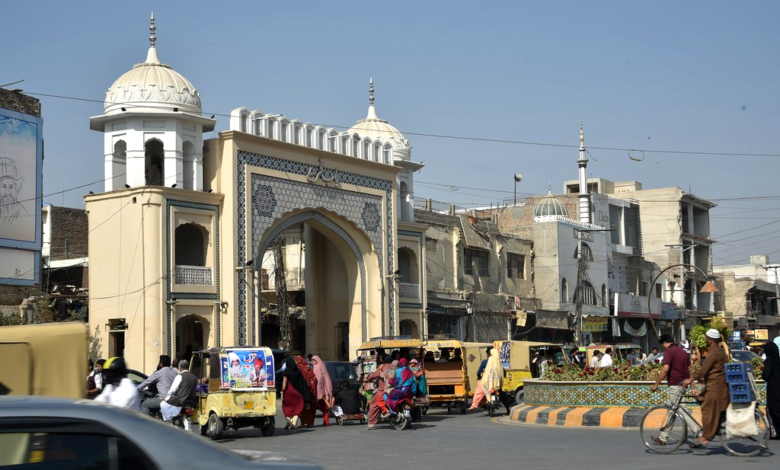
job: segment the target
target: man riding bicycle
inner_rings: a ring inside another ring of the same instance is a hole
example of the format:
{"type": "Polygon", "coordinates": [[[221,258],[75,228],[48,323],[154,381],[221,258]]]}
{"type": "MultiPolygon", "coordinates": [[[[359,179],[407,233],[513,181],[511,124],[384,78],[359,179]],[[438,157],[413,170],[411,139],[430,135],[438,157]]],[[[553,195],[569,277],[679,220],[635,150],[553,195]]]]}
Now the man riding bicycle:
{"type": "MultiPolygon", "coordinates": [[[[679,406],[684,396],[687,385],[684,385],[684,381],[690,377],[689,362],[688,354],[681,347],[674,343],[670,334],[663,334],[660,339],[665,351],[663,359],[663,369],[659,377],[656,382],[652,387],[652,391],[656,392],[661,382],[668,377],[668,398],[667,403],[674,407],[679,406]]],[[[686,414],[684,412],[683,416],[689,428],[697,438],[701,435],[701,429],[697,423],[686,414]]],[[[653,442],[660,445],[665,445],[668,437],[668,430],[662,430],[659,436],[650,436],[653,442]]]]}
{"type": "Polygon", "coordinates": [[[695,380],[705,383],[705,390],[696,397],[701,402],[702,422],[702,436],[697,439],[696,443],[691,444],[691,448],[707,447],[718,431],[722,414],[727,408],[730,402],[729,393],[725,377],[725,364],[729,361],[726,352],[721,347],[721,333],[716,329],[709,329],[704,336],[707,346],[707,357],[700,371],[684,381],[685,387],[695,380]]]}

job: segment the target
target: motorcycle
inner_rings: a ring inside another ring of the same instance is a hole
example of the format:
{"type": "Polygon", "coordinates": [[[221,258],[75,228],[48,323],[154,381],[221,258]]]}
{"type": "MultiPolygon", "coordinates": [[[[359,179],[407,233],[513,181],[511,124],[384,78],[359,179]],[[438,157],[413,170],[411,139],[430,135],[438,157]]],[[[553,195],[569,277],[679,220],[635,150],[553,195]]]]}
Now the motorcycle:
{"type": "Polygon", "coordinates": [[[411,399],[406,399],[398,402],[395,409],[393,410],[395,413],[386,418],[380,416],[379,420],[377,424],[386,423],[390,424],[394,429],[398,430],[411,429],[413,420],[412,415],[413,403],[411,399]]]}
{"type": "MultiPolygon", "coordinates": [[[[191,429],[191,419],[194,413],[194,404],[186,403],[181,409],[178,415],[174,416],[170,421],[164,421],[162,413],[160,409],[154,410],[151,415],[154,419],[158,419],[162,421],[185,430],[190,431],[191,429]]],[[[142,402],[147,399],[153,398],[156,396],[155,392],[145,388],[143,392],[142,402]]]]}
{"type": "Polygon", "coordinates": [[[494,390],[487,396],[487,401],[484,406],[490,417],[493,417],[498,409],[502,406],[500,391],[494,390]]]}

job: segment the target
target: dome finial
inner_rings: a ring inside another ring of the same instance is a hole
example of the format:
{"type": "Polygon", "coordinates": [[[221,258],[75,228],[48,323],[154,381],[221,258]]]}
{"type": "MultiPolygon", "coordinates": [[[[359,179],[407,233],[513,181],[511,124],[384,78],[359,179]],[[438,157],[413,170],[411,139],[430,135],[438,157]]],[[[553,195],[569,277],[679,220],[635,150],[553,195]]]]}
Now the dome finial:
{"type": "Polygon", "coordinates": [[[552,195],[551,188],[551,183],[548,182],[548,195],[552,195]]]}
{"type": "Polygon", "coordinates": [[[584,135],[583,126],[583,122],[581,119],[580,128],[580,142],[583,143],[584,143],[584,135]]]}
{"type": "Polygon", "coordinates": [[[375,98],[374,97],[374,85],[373,78],[370,78],[370,83],[369,92],[370,96],[369,97],[370,105],[372,105],[373,106],[375,98]]]}
{"type": "Polygon", "coordinates": [[[151,15],[150,34],[150,43],[151,47],[155,47],[156,38],[155,33],[156,29],[155,22],[154,14],[152,11],[151,15]]]}

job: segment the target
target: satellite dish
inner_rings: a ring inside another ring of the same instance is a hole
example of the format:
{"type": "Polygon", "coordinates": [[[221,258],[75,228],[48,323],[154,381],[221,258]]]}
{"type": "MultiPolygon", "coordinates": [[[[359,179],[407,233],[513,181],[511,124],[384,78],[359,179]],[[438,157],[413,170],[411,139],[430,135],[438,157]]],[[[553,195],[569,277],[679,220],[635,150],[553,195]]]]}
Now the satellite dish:
{"type": "Polygon", "coordinates": [[[520,182],[522,179],[522,174],[518,173],[517,172],[514,176],[515,183],[516,182],[520,182]]]}

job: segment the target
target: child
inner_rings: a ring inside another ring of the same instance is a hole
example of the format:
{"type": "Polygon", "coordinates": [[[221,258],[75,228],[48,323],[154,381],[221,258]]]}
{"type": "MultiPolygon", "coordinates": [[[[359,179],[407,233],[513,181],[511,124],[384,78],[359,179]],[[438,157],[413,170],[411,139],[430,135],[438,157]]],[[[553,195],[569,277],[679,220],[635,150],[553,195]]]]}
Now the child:
{"type": "Polygon", "coordinates": [[[350,415],[361,414],[365,408],[367,401],[366,397],[355,390],[349,388],[350,384],[348,380],[343,380],[340,385],[340,390],[336,396],[335,401],[334,415],[339,416],[343,414],[350,415]]]}

